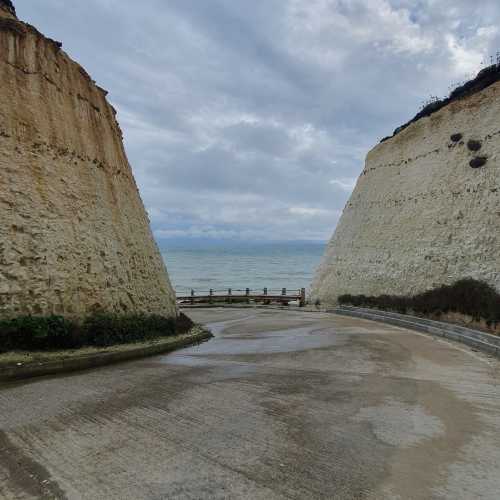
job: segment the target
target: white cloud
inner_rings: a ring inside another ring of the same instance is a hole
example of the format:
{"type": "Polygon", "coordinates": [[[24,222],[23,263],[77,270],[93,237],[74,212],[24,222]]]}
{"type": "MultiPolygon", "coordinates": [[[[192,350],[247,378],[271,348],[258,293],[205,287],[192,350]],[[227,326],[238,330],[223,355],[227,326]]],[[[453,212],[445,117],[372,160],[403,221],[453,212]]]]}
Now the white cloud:
{"type": "Polygon", "coordinates": [[[489,30],[483,32],[481,28],[476,36],[468,40],[461,40],[453,34],[447,34],[445,38],[450,53],[454,71],[456,75],[465,76],[470,79],[477,72],[481,65],[486,59],[487,49],[489,45],[489,40],[497,33],[489,30]]]}
{"type": "Polygon", "coordinates": [[[328,239],[362,169],[365,154],[381,138],[412,117],[428,95],[443,95],[449,85],[480,69],[480,63],[500,47],[500,5],[497,0],[313,0],[147,0],[138,9],[135,0],[91,0],[75,3],[69,10],[61,0],[25,0],[17,4],[19,15],[53,38],[63,40],[66,52],[83,64],[96,81],[109,90],[123,130],[131,163],[158,238],[191,237],[274,239],[328,239]]]}
{"type": "Polygon", "coordinates": [[[342,178],[340,179],[333,179],[329,181],[330,184],[340,188],[341,190],[351,193],[354,188],[356,184],[357,179],[355,178],[342,178]]]}
{"type": "Polygon", "coordinates": [[[289,207],[289,214],[307,217],[314,217],[328,215],[330,214],[330,211],[323,209],[319,208],[297,207],[289,207]]]}

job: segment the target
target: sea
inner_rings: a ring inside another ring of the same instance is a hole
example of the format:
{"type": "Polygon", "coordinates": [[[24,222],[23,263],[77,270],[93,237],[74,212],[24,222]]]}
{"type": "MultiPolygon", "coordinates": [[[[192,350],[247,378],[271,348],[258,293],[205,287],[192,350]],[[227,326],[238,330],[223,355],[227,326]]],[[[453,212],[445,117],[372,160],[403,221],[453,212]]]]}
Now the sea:
{"type": "Polygon", "coordinates": [[[285,288],[289,290],[309,289],[315,272],[326,248],[326,243],[308,242],[262,243],[225,243],[215,245],[195,245],[161,244],[160,248],[167,267],[172,284],[178,295],[189,294],[191,290],[208,293],[210,289],[220,292],[226,292],[230,287],[233,291],[249,289],[255,292],[262,291],[265,287],[270,291],[285,288]]]}

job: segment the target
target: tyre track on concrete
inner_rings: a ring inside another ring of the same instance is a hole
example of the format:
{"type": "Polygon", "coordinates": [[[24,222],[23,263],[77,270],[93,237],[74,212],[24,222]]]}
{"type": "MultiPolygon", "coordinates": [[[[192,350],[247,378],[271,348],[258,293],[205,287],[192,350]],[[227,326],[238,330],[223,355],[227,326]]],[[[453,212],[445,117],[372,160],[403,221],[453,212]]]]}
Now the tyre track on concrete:
{"type": "Polygon", "coordinates": [[[192,312],[195,319],[222,325],[214,341],[173,354],[66,377],[52,378],[0,388],[0,426],[11,450],[18,450],[33,483],[14,484],[0,459],[0,496],[7,498],[34,498],[48,479],[52,498],[87,499],[294,499],[378,499],[398,496],[415,500],[440,499],[469,500],[471,493],[495,500],[500,480],[494,472],[500,463],[500,390],[496,386],[496,365],[487,365],[433,340],[377,324],[370,333],[369,323],[353,319],[307,313],[255,312],[232,310],[227,318],[223,310],[192,312]],[[492,442],[487,449],[488,461],[479,461],[473,443],[492,442]],[[493,479],[484,487],[472,478],[485,474],[493,479]]]}

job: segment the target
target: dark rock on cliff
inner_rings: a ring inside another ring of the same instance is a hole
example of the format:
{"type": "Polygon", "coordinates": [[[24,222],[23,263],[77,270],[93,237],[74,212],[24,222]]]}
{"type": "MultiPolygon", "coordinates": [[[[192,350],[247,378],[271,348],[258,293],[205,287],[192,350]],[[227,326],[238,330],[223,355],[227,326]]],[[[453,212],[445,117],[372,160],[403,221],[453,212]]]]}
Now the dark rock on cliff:
{"type": "Polygon", "coordinates": [[[483,167],[487,162],[488,161],[487,157],[477,157],[473,159],[472,159],[470,163],[470,167],[475,169],[483,167]]]}
{"type": "Polygon", "coordinates": [[[467,144],[468,149],[471,151],[475,152],[479,151],[482,147],[482,145],[480,141],[474,140],[469,140],[467,144]]]}

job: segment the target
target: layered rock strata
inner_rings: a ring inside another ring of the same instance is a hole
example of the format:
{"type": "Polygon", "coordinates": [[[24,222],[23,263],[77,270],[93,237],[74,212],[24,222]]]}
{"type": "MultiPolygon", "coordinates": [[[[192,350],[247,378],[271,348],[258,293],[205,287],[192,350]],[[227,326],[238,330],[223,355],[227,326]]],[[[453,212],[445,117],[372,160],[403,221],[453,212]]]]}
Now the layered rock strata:
{"type": "Polygon", "coordinates": [[[45,37],[33,27],[18,20],[10,0],[0,0],[0,318],[23,314],[59,314],[79,317],[96,310],[151,313],[173,316],[177,314],[174,294],[162,259],[151,232],[149,222],[124,150],[121,132],[112,107],[106,100],[106,92],[97,86],[81,66],[74,62],[61,49],[61,44],[45,37]]]}
{"type": "Polygon", "coordinates": [[[327,304],[335,303],[339,295],[348,294],[380,295],[385,294],[410,295],[464,278],[470,277],[490,283],[500,290],[500,106],[499,67],[493,67],[462,88],[458,97],[444,101],[439,106],[396,131],[396,135],[383,141],[368,154],[364,168],[315,277],[312,289],[313,298],[327,304]]]}

